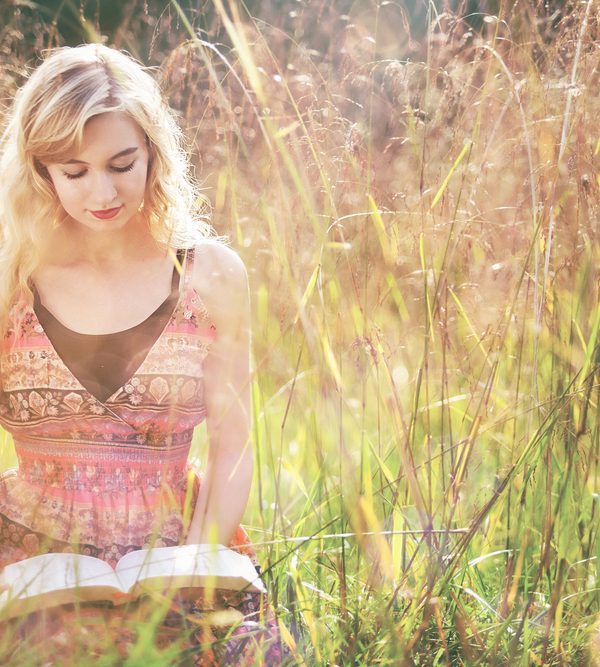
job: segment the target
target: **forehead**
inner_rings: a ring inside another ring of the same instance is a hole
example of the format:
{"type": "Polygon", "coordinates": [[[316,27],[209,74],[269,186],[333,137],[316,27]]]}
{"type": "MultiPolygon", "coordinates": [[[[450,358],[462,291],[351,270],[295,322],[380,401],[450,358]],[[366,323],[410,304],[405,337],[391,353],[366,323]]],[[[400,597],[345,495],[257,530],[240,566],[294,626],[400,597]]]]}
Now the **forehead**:
{"type": "Polygon", "coordinates": [[[68,157],[74,159],[87,161],[107,159],[126,149],[134,147],[141,149],[145,148],[144,134],[139,125],[126,114],[119,112],[107,112],[91,118],[84,126],[81,142],[68,157]]]}

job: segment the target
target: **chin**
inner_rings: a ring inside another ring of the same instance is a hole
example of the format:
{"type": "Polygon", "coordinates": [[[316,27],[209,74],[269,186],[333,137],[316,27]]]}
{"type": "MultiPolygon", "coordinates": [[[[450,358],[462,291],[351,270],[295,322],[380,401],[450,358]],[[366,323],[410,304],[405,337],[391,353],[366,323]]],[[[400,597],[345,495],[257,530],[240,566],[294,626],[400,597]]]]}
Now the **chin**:
{"type": "Polygon", "coordinates": [[[96,218],[89,212],[83,219],[72,218],[72,224],[78,226],[83,227],[88,230],[93,232],[100,233],[107,231],[116,231],[126,227],[132,220],[134,216],[128,216],[121,214],[113,219],[104,220],[96,218]]]}

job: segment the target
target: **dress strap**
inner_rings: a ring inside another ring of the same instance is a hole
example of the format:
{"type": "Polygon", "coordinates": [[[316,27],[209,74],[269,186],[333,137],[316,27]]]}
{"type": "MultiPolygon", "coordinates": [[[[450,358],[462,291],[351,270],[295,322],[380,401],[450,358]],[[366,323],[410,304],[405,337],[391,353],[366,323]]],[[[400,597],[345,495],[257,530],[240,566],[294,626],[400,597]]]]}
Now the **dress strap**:
{"type": "Polygon", "coordinates": [[[182,287],[186,292],[190,287],[193,275],[193,268],[195,256],[194,247],[179,251],[183,254],[182,273],[182,287]]]}
{"type": "Polygon", "coordinates": [[[198,256],[197,248],[193,247],[184,250],[185,256],[183,260],[183,266],[180,293],[184,319],[194,322],[196,330],[204,336],[208,335],[210,339],[214,339],[216,332],[216,327],[204,302],[193,283],[194,273],[194,263],[198,256]]]}

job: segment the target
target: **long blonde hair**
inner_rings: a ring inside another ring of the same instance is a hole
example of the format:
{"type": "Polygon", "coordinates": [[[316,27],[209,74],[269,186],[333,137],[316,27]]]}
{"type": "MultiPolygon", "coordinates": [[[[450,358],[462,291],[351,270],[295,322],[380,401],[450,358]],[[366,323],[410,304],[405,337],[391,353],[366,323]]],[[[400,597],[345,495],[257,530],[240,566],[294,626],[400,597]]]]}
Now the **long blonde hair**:
{"type": "Polygon", "coordinates": [[[202,200],[189,176],[189,163],[180,130],[154,79],[141,65],[122,52],[97,44],[74,47],[66,47],[52,50],[19,91],[9,112],[0,142],[0,334],[6,330],[9,309],[19,294],[29,303],[32,297],[29,281],[39,262],[43,244],[53,227],[61,223],[65,215],[43,164],[57,162],[78,151],[86,122],[96,115],[117,111],[124,112],[137,122],[147,138],[149,153],[149,167],[142,213],[153,237],[160,243],[173,248],[190,247],[200,239],[212,235],[211,228],[198,205],[202,200]]]}

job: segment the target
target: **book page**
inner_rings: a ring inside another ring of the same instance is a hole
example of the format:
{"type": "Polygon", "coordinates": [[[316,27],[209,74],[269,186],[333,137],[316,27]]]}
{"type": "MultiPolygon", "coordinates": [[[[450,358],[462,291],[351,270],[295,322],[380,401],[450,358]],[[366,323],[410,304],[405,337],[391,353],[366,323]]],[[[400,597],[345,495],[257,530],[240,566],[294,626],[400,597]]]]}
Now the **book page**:
{"type": "Polygon", "coordinates": [[[7,565],[0,574],[0,585],[5,585],[9,588],[0,593],[0,611],[9,615],[21,613],[29,609],[41,609],[49,606],[82,600],[111,600],[121,589],[120,582],[111,566],[100,559],[78,554],[52,553],[35,557],[7,565]]]}
{"type": "Polygon", "coordinates": [[[265,588],[249,558],[221,545],[184,545],[175,547],[163,547],[132,552],[121,558],[116,569],[123,589],[132,592],[138,582],[143,588],[156,590],[172,587],[213,587],[234,590],[245,589],[264,592],[265,588]]]}
{"type": "Polygon", "coordinates": [[[35,557],[7,565],[0,575],[0,583],[11,587],[13,596],[29,597],[55,590],[76,588],[80,586],[111,586],[120,589],[120,583],[111,566],[107,563],[99,559],[79,554],[52,553],[35,557]]]}

